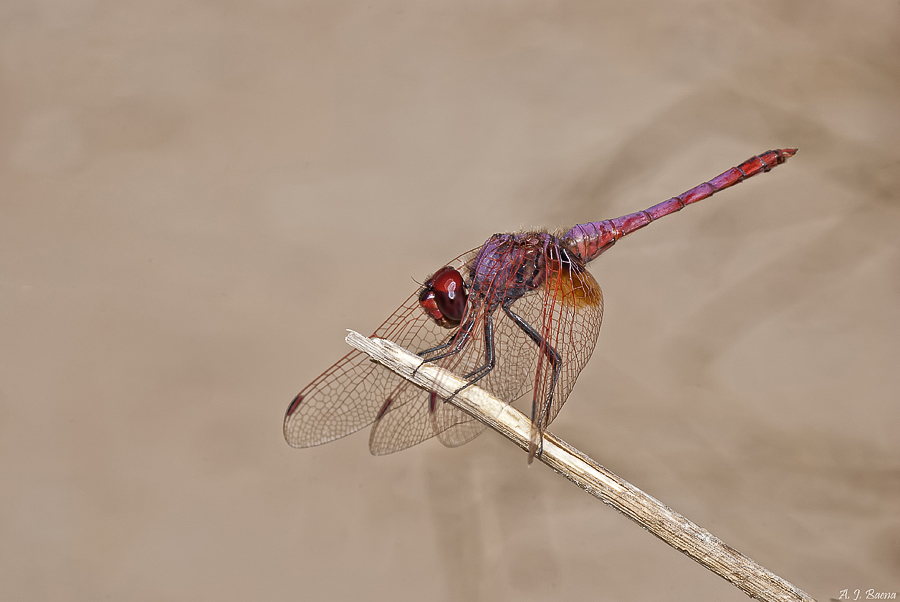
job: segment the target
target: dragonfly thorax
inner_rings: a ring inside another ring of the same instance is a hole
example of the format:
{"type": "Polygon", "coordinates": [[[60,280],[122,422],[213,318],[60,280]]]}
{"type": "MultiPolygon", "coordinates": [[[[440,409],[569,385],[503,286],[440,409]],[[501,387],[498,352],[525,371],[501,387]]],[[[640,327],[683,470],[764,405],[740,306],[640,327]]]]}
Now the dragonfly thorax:
{"type": "Polygon", "coordinates": [[[560,253],[559,240],[544,231],[518,234],[497,234],[487,241],[478,254],[473,269],[472,295],[484,295],[494,304],[504,299],[517,298],[541,287],[545,281],[549,258],[552,262],[560,253]]]}

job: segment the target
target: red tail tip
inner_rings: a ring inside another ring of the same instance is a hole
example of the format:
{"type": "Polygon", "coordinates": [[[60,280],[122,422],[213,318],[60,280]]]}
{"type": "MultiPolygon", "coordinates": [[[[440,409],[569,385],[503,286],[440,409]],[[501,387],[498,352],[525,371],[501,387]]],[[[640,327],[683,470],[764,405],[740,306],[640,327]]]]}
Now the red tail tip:
{"type": "Polygon", "coordinates": [[[798,150],[797,148],[790,148],[788,149],[782,149],[780,152],[787,158],[794,156],[798,150]]]}

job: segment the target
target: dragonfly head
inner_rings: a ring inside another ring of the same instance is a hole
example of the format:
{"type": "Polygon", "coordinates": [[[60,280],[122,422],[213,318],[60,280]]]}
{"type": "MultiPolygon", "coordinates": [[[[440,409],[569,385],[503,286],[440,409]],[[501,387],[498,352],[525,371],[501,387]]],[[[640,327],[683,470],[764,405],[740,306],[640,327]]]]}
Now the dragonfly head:
{"type": "Polygon", "coordinates": [[[462,277],[458,271],[445,265],[426,281],[419,295],[419,304],[432,319],[441,326],[447,328],[456,328],[460,323],[465,311],[468,295],[465,289],[462,277]]]}

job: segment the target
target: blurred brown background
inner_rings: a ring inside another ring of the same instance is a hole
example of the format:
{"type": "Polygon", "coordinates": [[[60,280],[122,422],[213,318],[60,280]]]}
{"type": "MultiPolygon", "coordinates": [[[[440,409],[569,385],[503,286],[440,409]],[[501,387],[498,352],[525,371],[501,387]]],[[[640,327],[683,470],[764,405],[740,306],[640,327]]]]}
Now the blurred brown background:
{"type": "Polygon", "coordinates": [[[802,149],[788,164],[629,237],[591,267],[607,298],[599,345],[552,431],[822,601],[856,588],[900,593],[900,243],[900,7],[892,0],[861,2],[398,2],[6,0],[0,8],[0,597],[4,600],[745,600],[745,595],[544,468],[492,433],[454,451],[432,441],[386,458],[369,457],[365,432],[316,449],[291,450],[281,436],[282,415],[293,394],[345,352],[344,328],[371,332],[433,269],[498,232],[616,217],[673,196],[764,150],[794,145],[802,149]]]}

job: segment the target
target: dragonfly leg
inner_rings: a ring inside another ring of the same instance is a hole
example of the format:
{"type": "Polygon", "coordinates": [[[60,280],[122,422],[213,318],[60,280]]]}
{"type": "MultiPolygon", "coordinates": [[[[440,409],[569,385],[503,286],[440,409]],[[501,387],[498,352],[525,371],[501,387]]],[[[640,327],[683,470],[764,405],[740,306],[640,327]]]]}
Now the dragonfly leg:
{"type": "Polygon", "coordinates": [[[469,339],[475,323],[474,321],[468,321],[457,331],[450,336],[447,342],[432,348],[420,352],[416,355],[423,358],[423,364],[426,362],[435,362],[460,352],[462,351],[469,339]],[[442,351],[449,348],[449,350],[430,357],[425,357],[429,354],[442,351]]]}
{"type": "Polygon", "coordinates": [[[454,397],[462,391],[485,377],[495,366],[494,335],[494,329],[492,316],[488,313],[485,317],[484,333],[485,347],[485,363],[479,367],[463,376],[468,382],[463,386],[456,390],[450,397],[454,397]]]}
{"type": "MultiPolygon", "coordinates": [[[[413,373],[414,376],[420,367],[427,362],[434,360],[425,357],[428,355],[446,349],[452,345],[455,337],[457,333],[452,333],[448,338],[446,342],[436,346],[417,353],[418,356],[423,358],[422,362],[416,368],[413,373]]],[[[446,355],[442,356],[435,356],[438,357],[446,357],[446,355]]]]}
{"type": "Polygon", "coordinates": [[[539,409],[535,403],[532,409],[532,423],[543,427],[546,419],[549,415],[552,399],[561,369],[561,358],[558,352],[542,337],[540,333],[525,320],[511,309],[512,299],[502,305],[503,310],[532,340],[546,356],[552,368],[550,388],[544,406],[539,409]]]}
{"type": "Polygon", "coordinates": [[[488,374],[495,367],[494,332],[493,321],[492,317],[489,313],[485,318],[484,336],[485,344],[485,364],[463,376],[470,381],[460,390],[473,384],[488,374]]]}
{"type": "MultiPolygon", "coordinates": [[[[431,348],[422,351],[417,353],[418,356],[423,357],[443,350],[448,348],[452,346],[456,333],[452,333],[454,334],[449,335],[446,342],[431,348]]],[[[439,357],[445,357],[444,355],[439,357]]],[[[430,359],[425,361],[431,361],[430,359]]]]}
{"type": "MultiPolygon", "coordinates": [[[[468,322],[445,343],[418,353],[423,358],[423,362],[435,362],[460,352],[465,346],[471,336],[475,321],[468,322]],[[431,357],[424,357],[429,354],[449,348],[449,350],[431,357]]],[[[465,385],[454,392],[451,398],[487,375],[495,366],[493,317],[489,314],[484,317],[485,357],[485,363],[463,377],[469,381],[465,385]]]]}

